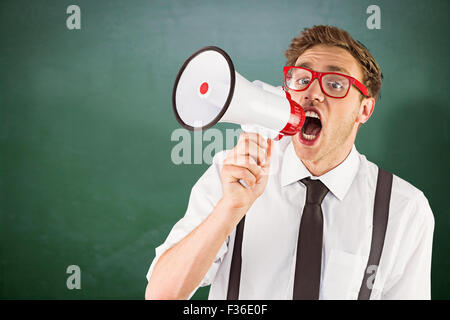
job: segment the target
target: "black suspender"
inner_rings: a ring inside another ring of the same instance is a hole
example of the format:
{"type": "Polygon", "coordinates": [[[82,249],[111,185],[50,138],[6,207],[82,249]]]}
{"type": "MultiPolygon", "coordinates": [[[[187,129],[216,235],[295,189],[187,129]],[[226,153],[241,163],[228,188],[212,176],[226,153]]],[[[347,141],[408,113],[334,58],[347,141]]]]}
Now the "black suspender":
{"type": "MultiPolygon", "coordinates": [[[[371,293],[373,284],[375,280],[376,272],[381,257],[388,220],[390,198],[392,186],[393,175],[379,168],[375,198],[373,218],[373,226],[371,246],[367,265],[359,293],[358,300],[369,300],[371,293]],[[372,281],[368,280],[372,274],[372,281]]],[[[237,226],[229,278],[227,300],[239,300],[239,293],[242,258],[241,254],[242,250],[242,241],[245,222],[245,215],[237,226]]]]}
{"type": "Polygon", "coordinates": [[[380,260],[383,248],[389,213],[389,206],[391,194],[393,175],[379,168],[375,197],[373,218],[372,237],[371,246],[368,261],[358,297],[358,300],[369,300],[371,295],[372,287],[375,281],[376,271],[379,265],[380,260]],[[373,281],[369,281],[369,278],[374,272],[373,281]]]}

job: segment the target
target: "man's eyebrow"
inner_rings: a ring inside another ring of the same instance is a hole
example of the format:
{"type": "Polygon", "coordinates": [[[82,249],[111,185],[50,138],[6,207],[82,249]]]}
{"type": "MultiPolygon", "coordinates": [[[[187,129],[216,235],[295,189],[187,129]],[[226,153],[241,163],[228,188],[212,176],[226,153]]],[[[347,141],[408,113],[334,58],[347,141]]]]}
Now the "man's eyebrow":
{"type": "Polygon", "coordinates": [[[350,75],[350,74],[345,68],[333,65],[330,65],[325,68],[328,70],[328,71],[344,73],[348,75],[350,75]]]}
{"type": "MultiPolygon", "coordinates": [[[[350,74],[345,68],[334,65],[329,65],[325,67],[326,72],[327,71],[334,72],[346,73],[344,74],[350,75],[350,74]]],[[[312,69],[310,63],[306,62],[303,62],[299,64],[296,64],[297,67],[301,67],[305,68],[312,69]]]]}
{"type": "Polygon", "coordinates": [[[294,65],[297,67],[300,67],[307,68],[311,69],[311,67],[309,63],[305,62],[302,63],[294,65]]]}

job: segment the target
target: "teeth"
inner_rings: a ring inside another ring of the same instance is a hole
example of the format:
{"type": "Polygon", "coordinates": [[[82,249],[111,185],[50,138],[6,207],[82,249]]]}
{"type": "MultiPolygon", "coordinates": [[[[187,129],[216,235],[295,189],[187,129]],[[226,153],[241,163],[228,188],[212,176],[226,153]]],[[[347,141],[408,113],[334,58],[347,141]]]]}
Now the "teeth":
{"type": "Polygon", "coordinates": [[[316,137],[316,135],[308,135],[302,132],[302,135],[304,139],[309,140],[314,140],[316,137]]]}
{"type": "Polygon", "coordinates": [[[316,112],[312,111],[306,111],[305,114],[305,116],[310,117],[312,117],[316,118],[320,120],[320,118],[318,114],[316,112]]]}

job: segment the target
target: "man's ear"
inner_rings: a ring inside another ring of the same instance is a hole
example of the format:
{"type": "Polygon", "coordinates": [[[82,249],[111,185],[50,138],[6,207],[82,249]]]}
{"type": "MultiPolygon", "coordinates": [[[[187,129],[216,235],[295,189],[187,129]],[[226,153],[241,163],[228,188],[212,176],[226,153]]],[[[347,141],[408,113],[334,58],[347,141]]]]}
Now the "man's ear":
{"type": "Polygon", "coordinates": [[[375,104],[375,99],[371,97],[367,98],[364,98],[361,102],[360,108],[360,112],[358,115],[357,119],[361,124],[365,123],[369,119],[373,112],[375,104]]]}

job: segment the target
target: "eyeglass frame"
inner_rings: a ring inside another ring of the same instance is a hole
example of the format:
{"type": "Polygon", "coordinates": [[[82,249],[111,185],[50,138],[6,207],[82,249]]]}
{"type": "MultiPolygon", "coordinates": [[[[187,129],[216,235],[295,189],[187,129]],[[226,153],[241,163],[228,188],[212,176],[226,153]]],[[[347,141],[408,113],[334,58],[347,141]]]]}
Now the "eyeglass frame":
{"type": "Polygon", "coordinates": [[[360,92],[366,98],[370,97],[368,90],[362,83],[355,78],[345,74],[333,72],[318,72],[307,68],[294,66],[284,66],[283,70],[284,76],[284,85],[286,90],[292,90],[297,92],[304,91],[309,88],[309,87],[317,77],[319,85],[323,93],[327,96],[332,98],[341,99],[345,98],[347,96],[351,86],[354,85],[360,92]],[[329,74],[333,74],[345,77],[349,80],[349,84],[347,91],[345,95],[341,97],[335,97],[330,95],[326,93],[322,86],[322,77],[329,74]],[[286,80],[287,75],[288,71],[293,68],[298,69],[303,69],[311,72],[312,76],[310,81],[304,89],[292,89],[287,85],[286,80]]]}

